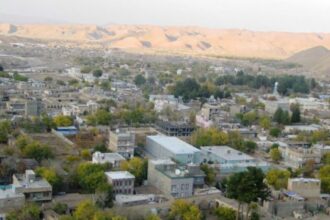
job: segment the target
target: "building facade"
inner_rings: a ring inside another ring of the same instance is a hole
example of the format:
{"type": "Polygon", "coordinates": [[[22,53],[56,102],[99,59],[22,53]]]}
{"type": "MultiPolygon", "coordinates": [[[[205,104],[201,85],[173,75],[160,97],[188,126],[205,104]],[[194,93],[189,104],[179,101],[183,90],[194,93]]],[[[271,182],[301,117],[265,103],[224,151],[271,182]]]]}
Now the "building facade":
{"type": "Polygon", "coordinates": [[[129,195],[134,193],[134,186],[135,176],[133,175],[127,171],[116,171],[112,172],[105,172],[106,178],[107,176],[108,183],[112,185],[114,194],[127,194],[129,195]]]}
{"type": "Polygon", "coordinates": [[[152,185],[162,191],[165,195],[169,195],[175,198],[182,198],[189,197],[193,195],[193,190],[194,178],[184,171],[177,169],[176,163],[170,160],[150,160],[148,164],[148,184],[152,185]]]}
{"type": "Polygon", "coordinates": [[[118,129],[114,130],[110,130],[109,133],[109,145],[108,147],[111,151],[116,152],[120,154],[127,159],[132,158],[134,155],[134,151],[136,147],[135,142],[135,134],[128,129],[118,129]]]}
{"type": "Polygon", "coordinates": [[[175,137],[170,137],[157,135],[155,136],[147,136],[146,143],[146,150],[153,156],[158,159],[172,159],[177,162],[181,164],[198,163],[200,162],[200,150],[185,142],[175,137]]]}
{"type": "Polygon", "coordinates": [[[38,178],[33,170],[26,170],[25,174],[14,174],[13,177],[13,187],[15,188],[15,192],[18,193],[22,193],[25,195],[25,199],[28,201],[32,201],[36,202],[43,201],[50,201],[52,198],[52,186],[46,180],[42,178],[38,178]]]}

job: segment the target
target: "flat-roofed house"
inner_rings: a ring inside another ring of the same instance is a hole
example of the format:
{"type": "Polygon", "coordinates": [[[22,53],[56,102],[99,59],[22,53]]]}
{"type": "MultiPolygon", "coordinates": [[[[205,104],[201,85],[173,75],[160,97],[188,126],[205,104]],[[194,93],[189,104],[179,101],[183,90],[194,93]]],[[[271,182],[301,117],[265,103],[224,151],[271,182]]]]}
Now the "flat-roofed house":
{"type": "Polygon", "coordinates": [[[35,172],[32,170],[27,170],[26,169],[25,174],[14,174],[13,177],[13,187],[15,188],[15,192],[18,193],[22,193],[24,194],[27,201],[50,201],[52,198],[52,187],[47,180],[44,179],[36,176],[35,172]]]}

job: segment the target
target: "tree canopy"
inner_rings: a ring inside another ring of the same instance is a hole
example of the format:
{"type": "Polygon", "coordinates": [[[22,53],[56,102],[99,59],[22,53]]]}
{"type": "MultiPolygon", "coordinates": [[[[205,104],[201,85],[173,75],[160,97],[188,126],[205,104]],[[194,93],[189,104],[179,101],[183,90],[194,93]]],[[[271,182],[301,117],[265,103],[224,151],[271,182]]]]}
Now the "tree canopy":
{"type": "Polygon", "coordinates": [[[68,116],[60,115],[56,116],[53,119],[54,122],[57,127],[64,127],[73,125],[73,121],[72,117],[68,116]]]}
{"type": "Polygon", "coordinates": [[[279,190],[283,188],[286,189],[287,187],[288,179],[290,178],[291,174],[289,171],[285,170],[282,170],[275,169],[268,171],[268,173],[266,175],[266,179],[268,184],[272,186],[277,190],[279,190]]]}
{"type": "Polygon", "coordinates": [[[170,219],[193,220],[201,220],[202,218],[202,214],[198,207],[196,205],[192,204],[185,200],[179,199],[180,200],[175,200],[172,204],[170,208],[170,212],[169,215],[170,219]]]}

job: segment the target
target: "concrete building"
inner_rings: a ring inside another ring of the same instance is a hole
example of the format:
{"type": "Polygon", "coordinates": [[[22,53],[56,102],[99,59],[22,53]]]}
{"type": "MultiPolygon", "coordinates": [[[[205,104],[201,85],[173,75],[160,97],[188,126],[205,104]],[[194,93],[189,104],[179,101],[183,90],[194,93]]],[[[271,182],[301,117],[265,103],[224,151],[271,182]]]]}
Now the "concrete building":
{"type": "Polygon", "coordinates": [[[172,159],[177,162],[181,164],[198,163],[200,162],[200,150],[185,142],[175,137],[159,136],[147,136],[146,143],[146,150],[154,157],[158,159],[172,159]]]}
{"type": "Polygon", "coordinates": [[[111,151],[116,152],[120,154],[127,159],[132,158],[134,155],[134,151],[136,147],[135,142],[135,134],[128,129],[117,129],[113,131],[111,129],[109,132],[109,147],[108,147],[111,151]]]}
{"type": "Polygon", "coordinates": [[[18,193],[22,193],[24,194],[27,201],[32,201],[36,202],[41,201],[50,201],[52,198],[52,186],[46,180],[42,178],[38,178],[33,170],[27,170],[26,169],[25,174],[14,174],[13,177],[13,187],[15,188],[15,192],[18,193]]]}
{"type": "Polygon", "coordinates": [[[169,136],[180,137],[184,137],[191,136],[195,129],[195,126],[189,123],[183,122],[164,121],[159,120],[156,123],[157,130],[165,135],[169,136]]]}
{"type": "Polygon", "coordinates": [[[290,178],[288,181],[288,187],[287,187],[289,191],[292,191],[297,193],[303,197],[308,199],[315,198],[319,199],[321,194],[320,195],[321,187],[321,182],[319,179],[309,178],[290,178]]]}
{"type": "Polygon", "coordinates": [[[194,180],[193,176],[189,175],[189,173],[178,169],[176,163],[168,159],[166,160],[150,160],[148,164],[148,184],[152,185],[162,191],[165,195],[169,195],[175,198],[182,198],[189,197],[193,195],[193,188],[194,180]]]}
{"type": "Polygon", "coordinates": [[[133,194],[134,190],[134,186],[135,176],[130,173],[127,171],[116,171],[112,172],[105,172],[106,177],[107,175],[108,183],[112,185],[114,194],[133,194]]]}
{"type": "Polygon", "coordinates": [[[236,150],[227,146],[208,146],[206,147],[201,147],[202,159],[203,162],[206,163],[212,162],[216,166],[218,166],[220,171],[220,175],[229,175],[233,173],[245,171],[249,167],[256,167],[261,169],[266,172],[269,169],[270,165],[266,162],[258,160],[246,154],[236,150]]]}
{"type": "Polygon", "coordinates": [[[94,152],[92,156],[92,163],[98,164],[102,164],[109,163],[111,164],[113,168],[118,168],[122,162],[126,160],[123,156],[118,153],[108,153],[94,152]]]}

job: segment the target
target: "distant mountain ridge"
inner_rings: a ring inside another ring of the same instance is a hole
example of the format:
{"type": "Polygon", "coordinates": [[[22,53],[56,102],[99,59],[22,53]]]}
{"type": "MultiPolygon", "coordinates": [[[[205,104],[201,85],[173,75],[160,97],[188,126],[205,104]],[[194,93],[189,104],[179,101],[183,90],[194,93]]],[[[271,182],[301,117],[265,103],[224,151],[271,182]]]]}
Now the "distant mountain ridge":
{"type": "Polygon", "coordinates": [[[0,35],[9,36],[16,36],[44,40],[54,44],[72,45],[82,47],[118,48],[126,50],[145,52],[157,53],[161,52],[166,53],[222,57],[256,58],[269,59],[286,59],[299,52],[307,49],[319,46],[330,49],[330,34],[326,33],[297,33],[275,32],[259,32],[244,30],[238,30],[214,29],[198,27],[155,26],[149,25],[120,25],[114,24],[106,26],[66,24],[62,25],[58,24],[30,24],[14,25],[6,23],[0,25],[0,35]]]}

